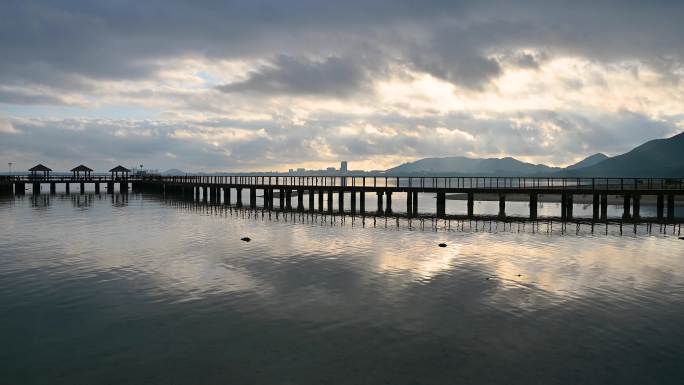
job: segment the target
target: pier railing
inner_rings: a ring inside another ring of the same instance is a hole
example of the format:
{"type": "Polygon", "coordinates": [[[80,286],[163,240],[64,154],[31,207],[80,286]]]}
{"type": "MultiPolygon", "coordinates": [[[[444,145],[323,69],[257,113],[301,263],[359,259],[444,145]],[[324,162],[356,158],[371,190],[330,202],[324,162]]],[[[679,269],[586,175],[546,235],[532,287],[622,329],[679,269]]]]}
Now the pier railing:
{"type": "Polygon", "coordinates": [[[76,183],[80,182],[89,183],[98,183],[126,181],[132,182],[143,180],[137,176],[130,176],[126,177],[122,176],[112,176],[108,174],[106,175],[102,175],[83,176],[61,175],[51,175],[47,176],[39,175],[31,176],[33,175],[22,175],[0,176],[0,181],[11,182],[24,182],[28,183],[32,182],[45,183],[49,183],[54,182],[58,183],[71,182],[76,183]]]}
{"type": "Polygon", "coordinates": [[[549,190],[604,191],[684,191],[684,178],[612,178],[604,177],[582,178],[550,177],[478,177],[383,176],[352,175],[340,176],[321,175],[317,176],[261,175],[226,175],[214,176],[202,175],[170,176],[112,176],[108,174],[87,176],[57,175],[44,176],[40,175],[33,176],[27,175],[0,176],[0,182],[54,183],[100,183],[125,181],[132,182],[157,182],[177,184],[210,185],[225,185],[251,187],[334,188],[338,187],[343,188],[408,189],[441,190],[549,190]]]}
{"type": "Polygon", "coordinates": [[[358,187],[381,188],[438,189],[453,189],[522,190],[565,189],[595,191],[623,190],[640,191],[684,190],[684,178],[580,178],[546,177],[438,177],[422,176],[418,177],[400,176],[294,176],[268,175],[250,176],[240,175],[227,176],[146,176],[141,178],[142,181],[156,181],[168,183],[189,184],[278,187],[284,186],[299,187],[358,187]]]}

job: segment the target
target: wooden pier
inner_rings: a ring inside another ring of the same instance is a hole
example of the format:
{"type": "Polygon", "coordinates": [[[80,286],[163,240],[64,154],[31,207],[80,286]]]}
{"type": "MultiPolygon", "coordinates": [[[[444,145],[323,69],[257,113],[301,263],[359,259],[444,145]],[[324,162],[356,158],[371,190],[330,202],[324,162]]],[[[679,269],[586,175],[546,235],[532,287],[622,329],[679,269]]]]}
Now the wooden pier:
{"type": "Polygon", "coordinates": [[[384,216],[399,215],[411,218],[419,215],[419,197],[429,193],[434,198],[434,208],[421,208],[421,215],[437,218],[475,218],[474,206],[480,194],[498,195],[498,219],[522,219],[506,216],[507,196],[523,194],[528,197],[529,209],[527,220],[537,220],[540,194],[560,196],[560,211],[557,217],[563,221],[574,221],[573,211],[574,195],[588,195],[592,197],[592,221],[608,221],[608,196],[621,196],[623,209],[621,221],[633,222],[679,223],[684,220],[675,216],[675,200],[684,194],[684,179],[648,178],[564,178],[542,177],[461,177],[337,176],[230,175],[226,176],[133,176],[115,173],[116,167],[110,175],[79,174],[56,176],[47,173],[22,176],[0,177],[0,193],[25,194],[27,183],[32,185],[34,194],[40,194],[42,184],[48,184],[50,193],[55,194],[57,185],[64,184],[66,193],[71,193],[71,185],[78,184],[80,194],[85,193],[85,184],[92,184],[96,193],[101,193],[101,186],[106,186],[106,193],[112,193],[117,184],[121,193],[127,193],[130,187],[135,192],[147,192],[193,200],[256,208],[258,197],[263,199],[260,208],[271,210],[277,209],[283,211],[335,212],[363,215],[384,216]],[[467,209],[463,213],[446,214],[446,201],[449,194],[463,194],[467,209]],[[641,201],[644,196],[652,196],[656,204],[656,217],[644,219],[641,214],[641,201]],[[365,206],[367,195],[373,195],[377,201],[376,209],[369,213],[365,206]],[[403,193],[405,209],[395,210],[395,195],[403,193]],[[248,190],[247,201],[243,203],[243,193],[248,190]],[[337,207],[332,203],[337,195],[337,207]],[[305,208],[304,199],[309,202],[305,208]],[[297,202],[293,206],[293,196],[297,202]]]}
{"type": "Polygon", "coordinates": [[[675,200],[678,195],[684,195],[684,179],[646,178],[566,178],[538,177],[423,177],[375,176],[298,176],[264,175],[254,176],[236,175],[232,176],[195,176],[143,177],[132,182],[133,189],[210,202],[241,206],[245,204],[252,208],[257,208],[257,196],[263,197],[263,208],[273,210],[277,201],[280,210],[309,211],[323,212],[326,200],[326,211],[365,215],[394,215],[393,195],[404,192],[406,209],[401,211],[405,217],[418,217],[419,194],[430,194],[436,197],[434,210],[431,215],[437,218],[475,218],[474,204],[479,194],[497,194],[499,203],[498,219],[506,219],[506,196],[514,194],[524,194],[529,197],[529,215],[527,219],[537,220],[539,195],[560,195],[559,219],[573,221],[573,196],[578,195],[592,195],[593,221],[607,221],[608,196],[621,195],[623,208],[622,220],[634,222],[653,221],[668,223],[684,220],[675,216],[675,200]],[[467,202],[465,213],[446,215],[447,194],[465,194],[467,202]],[[655,218],[641,218],[641,201],[643,196],[655,196],[657,214],[655,218]],[[371,213],[365,210],[366,194],[373,194],[377,200],[377,209],[371,213]],[[249,202],[242,202],[242,190],[248,190],[249,202]],[[333,206],[334,195],[337,195],[337,209],[333,206]],[[296,194],[296,206],[292,206],[292,198],[296,194]],[[305,196],[308,200],[308,206],[304,206],[305,196]]]}

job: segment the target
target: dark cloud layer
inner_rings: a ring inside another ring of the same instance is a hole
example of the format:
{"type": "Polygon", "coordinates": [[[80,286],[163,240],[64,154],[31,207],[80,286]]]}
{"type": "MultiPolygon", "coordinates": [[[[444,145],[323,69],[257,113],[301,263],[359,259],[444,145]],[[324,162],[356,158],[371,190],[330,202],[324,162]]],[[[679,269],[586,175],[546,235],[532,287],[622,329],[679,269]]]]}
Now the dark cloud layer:
{"type": "MultiPolygon", "coordinates": [[[[208,58],[266,58],[281,54],[289,55],[290,66],[307,66],[306,60],[293,57],[315,54],[321,56],[350,55],[362,45],[369,45],[388,54],[385,60],[404,60],[410,65],[466,86],[477,86],[500,73],[498,63],[487,55],[493,50],[538,47],[609,61],[624,58],[636,58],[658,62],[667,58],[681,59],[684,52],[683,2],[674,1],[612,1],[590,2],[522,1],[518,2],[440,1],[413,2],[381,0],[356,2],[318,1],[144,1],[101,2],[81,0],[61,1],[9,0],[0,4],[0,80],[7,82],[70,83],[73,75],[102,79],[138,79],[152,75],[161,68],[158,60],[186,55],[201,55],[208,58]]],[[[323,66],[326,75],[345,77],[350,68],[333,62],[323,66]]],[[[253,85],[273,78],[274,74],[262,73],[253,85]]],[[[311,74],[315,81],[321,74],[319,66],[313,66],[311,74]]],[[[362,63],[364,58],[356,57],[353,62],[362,63]]],[[[275,92],[282,92],[283,87],[275,87],[275,92]]]]}
{"type": "Polygon", "coordinates": [[[288,94],[295,95],[323,95],[346,96],[362,88],[370,83],[365,71],[354,63],[335,57],[330,57],[320,61],[315,61],[307,59],[300,59],[284,55],[280,55],[272,61],[270,66],[253,71],[247,80],[216,87],[221,91],[230,93],[251,92],[276,95],[288,94]]]}

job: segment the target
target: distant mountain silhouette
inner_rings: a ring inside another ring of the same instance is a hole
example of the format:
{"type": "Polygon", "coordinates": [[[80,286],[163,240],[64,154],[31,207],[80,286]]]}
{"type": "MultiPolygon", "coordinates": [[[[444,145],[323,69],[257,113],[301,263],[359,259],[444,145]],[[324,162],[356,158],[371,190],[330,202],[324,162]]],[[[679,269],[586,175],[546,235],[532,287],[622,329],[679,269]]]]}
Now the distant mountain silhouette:
{"type": "Polygon", "coordinates": [[[186,173],[180,170],[176,169],[170,169],[165,171],[164,172],[163,170],[162,175],[167,176],[182,176],[186,175],[186,173]]]}
{"type": "Polygon", "coordinates": [[[684,177],[684,132],[669,138],[652,140],[643,144],[624,154],[606,159],[594,165],[579,169],[562,171],[561,175],[584,176],[646,177],[684,177]]]}
{"type": "Polygon", "coordinates": [[[533,164],[520,161],[511,157],[478,159],[459,156],[435,158],[426,158],[404,164],[388,169],[386,173],[394,175],[465,175],[530,176],[575,176],[640,177],[684,177],[684,132],[669,138],[652,140],[643,144],[624,154],[613,157],[609,157],[601,153],[594,154],[576,163],[565,168],[552,167],[540,164],[533,164]]]}
{"type": "Polygon", "coordinates": [[[548,173],[556,172],[562,170],[559,168],[546,166],[539,164],[533,164],[520,161],[511,157],[501,158],[490,158],[482,159],[457,156],[455,157],[431,158],[426,158],[411,162],[386,170],[386,173],[393,174],[445,174],[447,173],[457,175],[524,175],[548,173]]]}
{"type": "Polygon", "coordinates": [[[574,170],[587,167],[592,166],[601,162],[609,158],[609,157],[602,153],[597,153],[586,158],[576,163],[569,166],[565,167],[565,170],[574,170]]]}

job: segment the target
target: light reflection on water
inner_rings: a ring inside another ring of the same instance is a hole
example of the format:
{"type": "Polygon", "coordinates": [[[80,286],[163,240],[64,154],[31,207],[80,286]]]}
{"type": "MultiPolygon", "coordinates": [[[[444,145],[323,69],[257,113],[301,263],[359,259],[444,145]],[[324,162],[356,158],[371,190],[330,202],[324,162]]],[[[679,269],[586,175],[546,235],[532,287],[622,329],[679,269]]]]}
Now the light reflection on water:
{"type": "Polygon", "coordinates": [[[684,242],[672,236],[566,236],[510,232],[492,233],[413,231],[403,228],[365,227],[211,215],[175,208],[150,196],[128,195],[56,195],[45,205],[28,196],[0,202],[0,285],[1,383],[16,384],[168,383],[415,384],[473,383],[682,383],[681,353],[684,349],[684,242]],[[244,235],[253,238],[250,243],[239,241],[244,235]]]}

